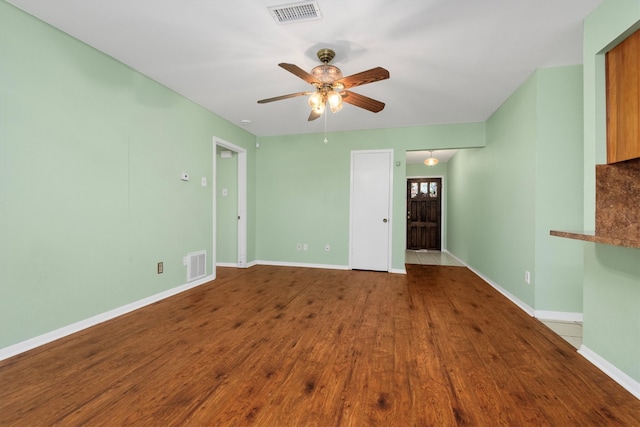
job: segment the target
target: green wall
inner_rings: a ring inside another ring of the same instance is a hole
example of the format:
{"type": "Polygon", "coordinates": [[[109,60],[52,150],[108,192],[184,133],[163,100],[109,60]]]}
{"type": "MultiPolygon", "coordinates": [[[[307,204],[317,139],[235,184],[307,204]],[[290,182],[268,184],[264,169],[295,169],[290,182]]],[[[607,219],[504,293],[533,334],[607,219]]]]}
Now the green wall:
{"type": "MultiPolygon", "coordinates": [[[[637,382],[640,382],[640,249],[632,249],[592,243],[584,244],[584,261],[585,267],[583,345],[603,358],[637,382]]],[[[636,384],[636,394],[640,399],[640,388],[636,384]]]]}
{"type": "Polygon", "coordinates": [[[487,146],[481,149],[460,151],[449,164],[448,249],[478,272],[527,305],[536,312],[553,312],[554,316],[579,316],[582,311],[582,262],[577,260],[578,250],[571,243],[549,236],[550,229],[575,229],[581,222],[582,194],[581,65],[538,70],[517,89],[511,96],[487,121],[487,146]],[[531,285],[524,282],[525,271],[531,272],[531,285]]]}
{"type": "Polygon", "coordinates": [[[581,228],[583,204],[583,162],[582,65],[541,69],[534,74],[538,84],[537,99],[537,134],[535,164],[536,169],[535,208],[535,311],[575,313],[568,319],[579,320],[583,311],[582,302],[583,270],[582,249],[572,241],[550,236],[550,230],[576,230],[581,228]]]}
{"type": "MultiPolygon", "coordinates": [[[[415,173],[404,162],[406,150],[463,148],[447,166],[448,200],[448,249],[536,311],[584,312],[584,344],[635,380],[640,382],[640,251],[548,237],[549,229],[574,228],[576,221],[586,229],[594,228],[595,164],[604,160],[604,53],[640,25],[640,4],[635,0],[607,0],[585,20],[584,99],[580,98],[577,66],[538,70],[484,123],[330,133],[327,145],[322,134],[257,138],[116,61],[0,1],[0,240],[0,349],[185,283],[187,276],[181,260],[186,253],[203,249],[213,253],[213,136],[245,148],[248,154],[247,260],[342,266],[348,265],[350,151],[394,148],[394,172],[392,268],[404,270],[405,220],[405,178],[415,173]],[[583,102],[583,135],[575,105],[583,102]],[[524,284],[524,269],[533,272],[533,285],[524,284]],[[295,243],[308,243],[309,251],[297,252],[295,243]],[[164,261],[165,273],[156,275],[156,262],[164,261]],[[182,171],[192,175],[187,183],[178,178],[182,171]],[[206,177],[210,186],[200,186],[200,177],[206,177]],[[331,244],[331,252],[324,252],[325,243],[331,244]]],[[[236,252],[234,235],[219,235],[221,262],[233,262],[236,252]]],[[[233,187],[233,171],[219,164],[218,184],[233,187]]],[[[218,223],[218,233],[233,233],[230,219],[218,223]]],[[[208,273],[214,267],[209,256],[208,273]]]]}
{"type": "Polygon", "coordinates": [[[486,122],[487,142],[486,148],[460,151],[449,164],[450,192],[448,215],[448,247],[451,252],[470,266],[530,306],[534,307],[534,286],[524,284],[524,270],[534,271],[535,221],[534,205],[535,187],[536,97],[536,77],[527,80],[486,122]]]}
{"type": "Polygon", "coordinates": [[[394,162],[400,163],[394,167],[393,184],[392,243],[392,269],[399,271],[404,271],[406,189],[406,175],[405,154],[407,150],[477,147],[484,145],[485,123],[468,124],[330,133],[327,144],[323,143],[324,135],[318,134],[258,138],[260,147],[257,151],[257,197],[256,201],[257,235],[256,258],[261,261],[276,262],[287,262],[346,267],[349,262],[349,215],[351,150],[394,149],[394,162]],[[308,251],[297,251],[296,243],[308,243],[308,251]],[[331,244],[331,252],[325,252],[325,244],[331,244]]]}
{"type": "Polygon", "coordinates": [[[446,178],[448,169],[448,163],[439,163],[434,166],[427,166],[423,164],[406,164],[406,177],[441,177],[446,178]]]}
{"type": "MultiPolygon", "coordinates": [[[[213,135],[247,148],[253,157],[255,137],[107,56],[5,3],[0,1],[0,236],[0,349],[186,283],[186,271],[181,259],[191,251],[208,250],[207,274],[212,274],[213,226],[213,186],[201,187],[201,176],[213,183],[213,135]],[[164,274],[156,274],[156,262],[164,262],[164,274]],[[190,173],[191,181],[180,181],[180,172],[190,173]]],[[[249,178],[250,197],[255,198],[255,176],[253,170],[249,178]]],[[[255,246],[255,236],[250,234],[250,246],[255,246]]]]}
{"type": "MultiPolygon", "coordinates": [[[[640,396],[640,344],[640,249],[624,248],[591,243],[574,243],[584,248],[584,323],[583,342],[585,347],[598,355],[636,381],[636,395],[640,396]]],[[[640,27],[640,3],[636,0],[607,0],[585,19],[584,27],[584,229],[592,231],[595,227],[595,165],[606,163],[606,123],[604,69],[604,54],[633,32],[640,27]]]]}

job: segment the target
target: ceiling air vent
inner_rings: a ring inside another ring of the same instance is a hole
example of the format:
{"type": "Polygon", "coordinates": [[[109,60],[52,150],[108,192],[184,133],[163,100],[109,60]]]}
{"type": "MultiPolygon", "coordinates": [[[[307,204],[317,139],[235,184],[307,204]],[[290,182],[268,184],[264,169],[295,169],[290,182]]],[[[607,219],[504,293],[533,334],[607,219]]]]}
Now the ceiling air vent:
{"type": "Polygon", "coordinates": [[[277,6],[268,7],[269,11],[276,22],[281,24],[306,21],[322,19],[319,7],[316,1],[306,1],[308,2],[295,3],[277,6]]]}

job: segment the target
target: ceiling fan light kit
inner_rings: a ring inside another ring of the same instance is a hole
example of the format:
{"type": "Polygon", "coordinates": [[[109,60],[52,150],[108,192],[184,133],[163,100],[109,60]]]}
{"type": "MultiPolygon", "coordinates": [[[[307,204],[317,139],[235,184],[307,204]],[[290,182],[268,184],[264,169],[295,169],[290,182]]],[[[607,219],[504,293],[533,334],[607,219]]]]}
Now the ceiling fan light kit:
{"type": "Polygon", "coordinates": [[[337,92],[335,91],[331,91],[328,95],[328,101],[330,108],[333,113],[335,113],[339,111],[343,108],[341,95],[337,92]]]}
{"type": "Polygon", "coordinates": [[[334,114],[343,108],[343,102],[362,108],[375,113],[384,110],[384,103],[348,90],[350,88],[382,80],[388,79],[390,75],[386,69],[378,67],[345,77],[339,68],[328,63],[335,57],[335,53],[332,49],[324,48],[317,52],[318,59],[324,64],[315,67],[308,73],[294,64],[283,63],[277,64],[281,67],[314,86],[315,90],[311,92],[300,92],[259,100],[258,103],[267,103],[300,96],[309,96],[308,103],[311,108],[311,112],[308,119],[310,121],[317,119],[324,113],[326,104],[329,104],[329,108],[334,114]]]}
{"type": "Polygon", "coordinates": [[[324,111],[325,101],[323,98],[322,94],[319,92],[315,92],[309,97],[308,102],[309,106],[313,109],[311,110],[317,113],[321,115],[324,111]]]}

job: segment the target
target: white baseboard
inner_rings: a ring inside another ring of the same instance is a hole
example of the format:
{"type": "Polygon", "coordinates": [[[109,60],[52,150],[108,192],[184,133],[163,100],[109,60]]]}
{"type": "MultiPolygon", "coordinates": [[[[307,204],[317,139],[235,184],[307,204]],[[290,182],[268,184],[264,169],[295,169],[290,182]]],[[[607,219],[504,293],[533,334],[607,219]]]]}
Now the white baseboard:
{"type": "MultiPolygon", "coordinates": [[[[206,277],[162,292],[86,319],[4,348],[0,349],[0,361],[30,350],[117,317],[209,282],[215,279],[214,274],[206,277]]],[[[583,344],[577,352],[580,354],[637,398],[640,399],[640,383],[639,383],[583,344]]],[[[582,313],[573,313],[542,311],[536,311],[501,287],[472,268],[454,255],[450,254],[491,286],[533,317],[548,320],[571,321],[582,322],[582,313]]],[[[348,270],[349,266],[337,265],[313,264],[267,261],[253,261],[246,266],[253,266],[258,264],[280,266],[318,268],[348,270]]],[[[406,274],[406,270],[393,270],[392,273],[406,274]]]]}
{"type": "Polygon", "coordinates": [[[473,272],[475,274],[487,283],[520,308],[526,313],[532,317],[534,317],[535,312],[533,308],[529,306],[518,298],[478,271],[471,267],[451,253],[447,252],[450,255],[473,272]]]}
{"type": "Polygon", "coordinates": [[[603,372],[623,387],[638,399],[640,399],[640,383],[629,376],[613,365],[605,359],[584,345],[583,344],[577,352],[584,357],[603,372]]]}
{"type": "Polygon", "coordinates": [[[534,314],[537,319],[543,320],[565,322],[576,322],[583,323],[583,314],[576,312],[559,312],[551,311],[535,310],[534,314]]]}
{"type": "MultiPolygon", "coordinates": [[[[583,345],[577,352],[632,394],[640,400],[640,383],[639,383],[603,358],[583,345]]],[[[463,261],[452,254],[451,255],[481,278],[521,308],[528,314],[534,317],[546,320],[573,321],[582,322],[583,317],[582,313],[540,311],[536,311],[520,300],[469,266],[463,261]]]]}
{"type": "MultiPolygon", "coordinates": [[[[318,264],[299,263],[291,262],[272,261],[260,260],[255,262],[256,264],[261,265],[282,266],[293,267],[319,268],[323,269],[346,270],[350,270],[350,266],[340,265],[318,264]]],[[[392,269],[389,273],[400,274],[406,274],[406,269],[392,269]]]]}
{"type": "Polygon", "coordinates": [[[261,260],[257,260],[254,264],[263,265],[278,266],[293,267],[316,268],[326,269],[345,270],[349,270],[348,266],[341,265],[319,264],[304,263],[288,262],[275,261],[261,260]]]}
{"type": "Polygon", "coordinates": [[[583,322],[583,314],[576,312],[560,312],[539,310],[535,310],[486,277],[484,276],[451,253],[447,251],[442,251],[447,253],[476,274],[506,297],[509,299],[531,316],[541,320],[559,321],[570,322],[583,322]]]}
{"type": "Polygon", "coordinates": [[[4,360],[9,358],[80,331],[112,319],[164,299],[211,281],[215,279],[215,276],[211,275],[159,293],[91,317],[60,328],[35,337],[7,347],[0,349],[0,360],[4,360]]]}
{"type": "Polygon", "coordinates": [[[576,312],[560,312],[539,310],[535,310],[501,287],[471,267],[453,254],[448,251],[444,251],[459,262],[464,265],[489,284],[531,316],[541,320],[545,320],[571,322],[583,322],[583,314],[576,312]]]}
{"type": "Polygon", "coordinates": [[[240,268],[237,263],[231,263],[217,262],[216,265],[216,267],[227,267],[236,268],[240,268]]]}

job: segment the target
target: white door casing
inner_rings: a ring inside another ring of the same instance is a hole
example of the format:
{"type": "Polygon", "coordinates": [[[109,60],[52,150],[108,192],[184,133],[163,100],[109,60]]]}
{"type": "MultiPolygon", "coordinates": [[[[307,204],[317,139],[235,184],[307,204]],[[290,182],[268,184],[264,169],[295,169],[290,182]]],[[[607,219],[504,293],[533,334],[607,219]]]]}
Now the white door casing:
{"type": "Polygon", "coordinates": [[[217,259],[216,256],[216,248],[217,244],[216,239],[217,231],[216,233],[217,223],[216,218],[217,214],[216,207],[216,190],[217,186],[216,165],[216,145],[237,153],[238,159],[238,175],[237,179],[238,185],[238,205],[237,209],[238,215],[237,232],[238,240],[237,245],[238,249],[237,262],[237,266],[241,268],[246,267],[247,237],[247,222],[246,218],[247,194],[247,153],[245,149],[234,144],[228,142],[217,137],[213,137],[213,201],[214,205],[213,210],[214,215],[213,222],[213,265],[215,269],[217,259]]]}

